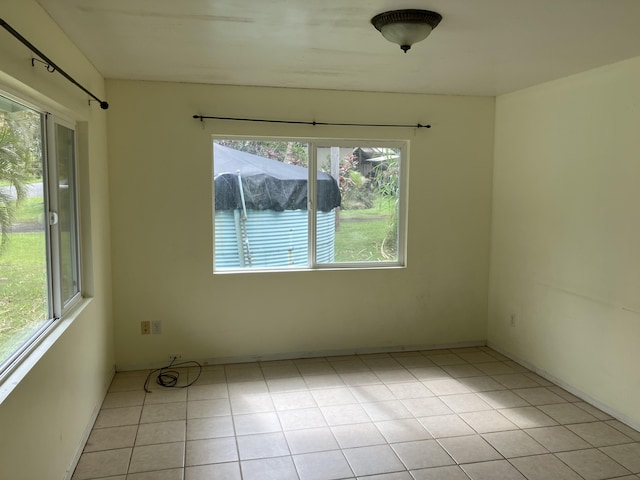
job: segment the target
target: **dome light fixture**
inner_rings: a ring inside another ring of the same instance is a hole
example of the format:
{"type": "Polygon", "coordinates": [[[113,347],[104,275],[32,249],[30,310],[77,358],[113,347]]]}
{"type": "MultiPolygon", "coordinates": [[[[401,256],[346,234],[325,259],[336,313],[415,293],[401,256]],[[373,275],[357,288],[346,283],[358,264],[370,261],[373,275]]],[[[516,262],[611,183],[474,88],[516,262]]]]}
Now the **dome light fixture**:
{"type": "Polygon", "coordinates": [[[412,9],[390,11],[378,14],[371,19],[372,24],[388,41],[398,44],[402,50],[406,53],[414,43],[424,40],[439,23],[442,19],[441,15],[433,11],[412,9]]]}

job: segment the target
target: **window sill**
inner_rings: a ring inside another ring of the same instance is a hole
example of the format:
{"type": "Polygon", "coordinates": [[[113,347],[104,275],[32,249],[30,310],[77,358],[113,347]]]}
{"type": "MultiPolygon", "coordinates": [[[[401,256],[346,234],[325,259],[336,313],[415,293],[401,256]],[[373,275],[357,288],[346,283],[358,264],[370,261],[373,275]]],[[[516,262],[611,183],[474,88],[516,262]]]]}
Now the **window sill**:
{"type": "Polygon", "coordinates": [[[352,264],[340,264],[340,266],[322,266],[312,267],[302,266],[297,268],[285,267],[266,267],[248,268],[242,269],[234,268],[214,270],[213,275],[241,274],[260,273],[285,273],[300,272],[337,271],[356,271],[387,270],[405,269],[406,265],[395,263],[379,263],[374,265],[352,264]]]}
{"type": "Polygon", "coordinates": [[[8,369],[3,374],[0,378],[0,406],[5,400],[39,362],[64,333],[75,321],[92,300],[91,298],[82,298],[73,309],[43,332],[20,357],[18,357],[8,369]]]}

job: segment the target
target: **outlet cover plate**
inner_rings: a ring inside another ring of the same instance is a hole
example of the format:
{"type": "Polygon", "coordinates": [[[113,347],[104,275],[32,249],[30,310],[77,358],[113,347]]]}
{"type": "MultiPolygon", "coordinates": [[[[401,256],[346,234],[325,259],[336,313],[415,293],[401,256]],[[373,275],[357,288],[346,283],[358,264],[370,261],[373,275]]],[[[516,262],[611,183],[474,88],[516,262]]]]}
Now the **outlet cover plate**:
{"type": "Polygon", "coordinates": [[[144,335],[149,335],[151,332],[151,322],[149,321],[141,321],[141,334],[144,335]]]}

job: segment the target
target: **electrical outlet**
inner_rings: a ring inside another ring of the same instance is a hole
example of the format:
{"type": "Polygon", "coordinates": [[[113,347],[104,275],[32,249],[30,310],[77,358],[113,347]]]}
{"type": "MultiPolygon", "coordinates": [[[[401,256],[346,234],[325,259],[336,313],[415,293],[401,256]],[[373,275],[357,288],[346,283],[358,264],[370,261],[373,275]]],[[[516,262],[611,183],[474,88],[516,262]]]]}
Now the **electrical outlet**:
{"type": "Polygon", "coordinates": [[[182,354],[178,353],[169,353],[168,356],[169,360],[178,360],[182,359],[182,354]]]}
{"type": "Polygon", "coordinates": [[[162,333],[162,322],[159,320],[153,320],[155,321],[151,321],[151,334],[157,335],[162,333]]]}
{"type": "Polygon", "coordinates": [[[511,313],[510,316],[510,325],[511,327],[515,327],[516,325],[516,315],[515,313],[511,313]]]}
{"type": "Polygon", "coordinates": [[[151,322],[149,321],[141,321],[141,334],[144,335],[149,335],[151,332],[151,322]]]}

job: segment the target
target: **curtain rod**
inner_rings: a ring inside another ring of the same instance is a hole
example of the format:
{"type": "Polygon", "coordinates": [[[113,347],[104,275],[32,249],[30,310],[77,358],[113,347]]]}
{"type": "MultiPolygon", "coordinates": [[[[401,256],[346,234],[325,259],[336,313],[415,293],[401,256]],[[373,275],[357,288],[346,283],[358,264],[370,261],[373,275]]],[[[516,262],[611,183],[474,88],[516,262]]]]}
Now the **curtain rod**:
{"type": "MultiPolygon", "coordinates": [[[[96,96],[84,87],[57,65],[19,33],[8,24],[4,19],[0,18],[0,25],[23,44],[42,59],[46,65],[49,72],[57,71],[70,82],[72,83],[89,95],[95,100],[99,102],[101,108],[104,110],[108,109],[109,105],[106,101],[101,100],[96,96]]],[[[32,58],[32,67],[37,59],[32,58]]]]}
{"type": "Polygon", "coordinates": [[[415,124],[378,124],[356,123],[343,123],[327,122],[305,121],[289,121],[283,120],[261,119],[231,117],[213,116],[199,115],[195,114],[192,118],[198,119],[202,122],[206,119],[208,119],[254,122],[271,123],[304,125],[321,126],[344,126],[367,127],[384,127],[407,128],[431,128],[430,124],[423,125],[419,123],[415,124]]]}

